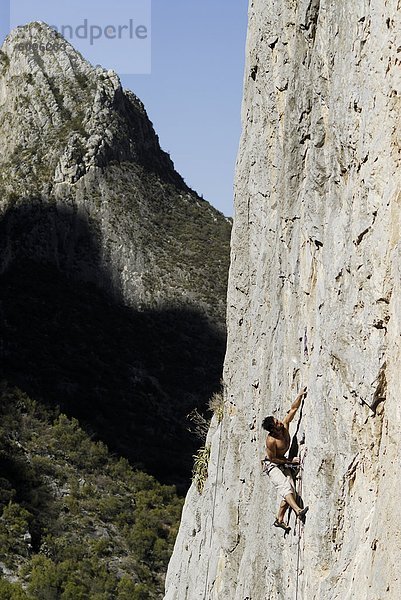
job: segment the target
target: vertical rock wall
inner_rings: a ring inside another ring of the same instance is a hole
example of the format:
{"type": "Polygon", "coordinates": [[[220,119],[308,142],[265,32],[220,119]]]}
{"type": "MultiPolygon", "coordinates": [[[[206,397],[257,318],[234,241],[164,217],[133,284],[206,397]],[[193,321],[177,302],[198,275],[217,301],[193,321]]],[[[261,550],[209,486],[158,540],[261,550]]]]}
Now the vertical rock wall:
{"type": "Polygon", "coordinates": [[[401,422],[401,306],[400,181],[401,139],[400,118],[401,2],[394,0],[335,0],[251,0],[242,135],[237,167],[235,212],[228,305],[229,340],[225,366],[225,414],[221,425],[214,418],[207,442],[211,447],[208,479],[201,496],[194,487],[189,492],[166,586],[166,600],[258,600],[295,598],[298,572],[298,598],[308,600],[400,599],[401,521],[399,514],[401,422]],[[282,417],[302,384],[309,386],[299,429],[305,433],[307,451],[303,481],[304,495],[310,511],[298,552],[298,538],[292,534],[286,540],[271,526],[279,502],[275,491],[260,471],[265,436],[259,425],[266,414],[282,417]]]}

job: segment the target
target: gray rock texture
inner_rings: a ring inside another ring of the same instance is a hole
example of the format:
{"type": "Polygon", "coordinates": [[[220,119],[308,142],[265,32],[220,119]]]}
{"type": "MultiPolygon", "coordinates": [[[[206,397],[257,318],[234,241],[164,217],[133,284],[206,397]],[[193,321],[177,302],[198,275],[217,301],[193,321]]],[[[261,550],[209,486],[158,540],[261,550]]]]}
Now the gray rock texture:
{"type": "Polygon", "coordinates": [[[401,214],[400,63],[401,4],[395,0],[332,2],[324,0],[250,1],[243,115],[243,133],[237,164],[235,211],[228,299],[228,347],[225,364],[225,413],[220,425],[214,418],[206,443],[211,446],[208,477],[202,495],[193,486],[188,494],[176,545],[167,576],[165,600],[264,600],[268,599],[341,600],[377,600],[401,598],[401,521],[399,517],[401,421],[400,401],[401,271],[400,218],[401,214]],[[310,509],[301,540],[292,534],[286,540],[272,526],[279,500],[273,487],[261,472],[265,436],[260,422],[267,413],[282,417],[302,385],[309,386],[300,424],[307,450],[303,475],[303,496],[310,509]]]}

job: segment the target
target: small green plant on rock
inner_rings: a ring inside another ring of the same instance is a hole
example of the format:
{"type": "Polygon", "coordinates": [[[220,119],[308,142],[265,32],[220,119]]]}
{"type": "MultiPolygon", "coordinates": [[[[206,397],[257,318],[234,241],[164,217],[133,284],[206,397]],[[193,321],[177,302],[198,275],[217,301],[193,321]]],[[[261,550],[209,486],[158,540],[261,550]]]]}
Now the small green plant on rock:
{"type": "Polygon", "coordinates": [[[200,448],[194,457],[194,463],[192,475],[192,480],[195,484],[199,493],[201,494],[208,476],[208,467],[210,455],[210,446],[205,446],[200,448]]]}

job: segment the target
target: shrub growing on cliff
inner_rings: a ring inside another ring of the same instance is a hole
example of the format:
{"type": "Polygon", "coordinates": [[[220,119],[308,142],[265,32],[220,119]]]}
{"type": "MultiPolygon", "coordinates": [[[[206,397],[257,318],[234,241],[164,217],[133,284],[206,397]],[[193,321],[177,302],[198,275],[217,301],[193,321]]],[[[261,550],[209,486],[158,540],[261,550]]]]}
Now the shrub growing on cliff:
{"type": "Polygon", "coordinates": [[[203,442],[206,440],[207,435],[210,424],[210,421],[205,419],[205,417],[199,413],[197,409],[195,409],[187,415],[187,419],[189,420],[190,424],[189,431],[195,435],[199,439],[203,442]]]}
{"type": "Polygon", "coordinates": [[[201,494],[208,476],[208,467],[210,455],[210,446],[206,446],[201,448],[200,448],[194,457],[194,461],[193,474],[192,480],[195,484],[199,493],[201,494]]]}
{"type": "Polygon", "coordinates": [[[223,419],[224,413],[224,397],[223,392],[215,392],[209,402],[209,409],[213,412],[216,418],[219,425],[223,419]]]}

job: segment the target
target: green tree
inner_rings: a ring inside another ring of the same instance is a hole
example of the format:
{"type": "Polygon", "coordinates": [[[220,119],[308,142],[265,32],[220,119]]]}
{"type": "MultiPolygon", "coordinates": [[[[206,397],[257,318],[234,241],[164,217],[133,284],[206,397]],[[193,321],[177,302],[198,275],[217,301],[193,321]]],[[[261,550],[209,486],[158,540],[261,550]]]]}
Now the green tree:
{"type": "Polygon", "coordinates": [[[32,567],[30,581],[28,587],[28,592],[37,600],[59,600],[61,591],[61,583],[56,564],[48,558],[41,555],[37,555],[32,560],[32,567]]]}
{"type": "Polygon", "coordinates": [[[0,579],[0,600],[28,600],[28,597],[20,585],[10,583],[4,579],[0,579]]]}

